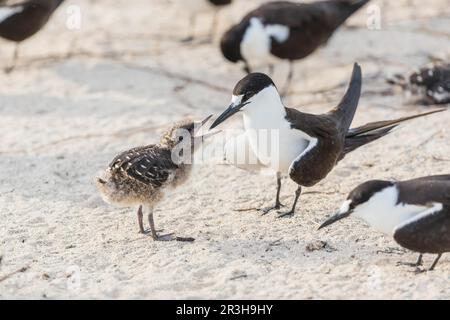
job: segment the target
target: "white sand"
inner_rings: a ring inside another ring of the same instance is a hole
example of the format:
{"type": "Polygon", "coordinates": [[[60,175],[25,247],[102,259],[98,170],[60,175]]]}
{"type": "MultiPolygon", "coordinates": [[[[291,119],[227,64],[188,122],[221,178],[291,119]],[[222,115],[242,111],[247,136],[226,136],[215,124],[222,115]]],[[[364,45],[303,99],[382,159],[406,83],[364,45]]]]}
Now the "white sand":
{"type": "MultiPolygon", "coordinates": [[[[404,179],[431,174],[449,173],[450,155],[449,112],[418,120],[403,126],[390,136],[359,150],[347,158],[322,182],[303,195],[297,215],[290,219],[276,219],[275,213],[262,217],[255,211],[238,212],[234,210],[272,205],[276,185],[273,177],[250,174],[232,167],[209,164],[198,166],[189,182],[160,204],[155,214],[157,227],[197,239],[194,243],[160,243],[139,234],[134,209],[117,209],[102,202],[91,181],[96,173],[105,167],[117,152],[130,147],[155,142],[166,125],[187,116],[200,118],[210,113],[219,113],[227,106],[233,86],[243,75],[239,67],[225,62],[215,44],[185,45],[178,42],[187,32],[187,18],[161,0],[110,1],[77,0],[66,3],[41,33],[23,44],[18,69],[10,75],[0,74],[0,215],[1,219],[0,238],[0,298],[183,298],[366,299],[450,299],[450,255],[444,256],[436,271],[416,275],[410,267],[396,266],[397,261],[412,262],[417,255],[400,248],[391,240],[365,226],[363,222],[351,218],[325,231],[316,232],[318,224],[336,210],[351,189],[364,180],[375,178],[404,179]],[[66,10],[71,3],[80,3],[82,10],[82,29],[76,32],[65,29],[66,10]],[[321,239],[337,250],[306,251],[307,243],[321,239]],[[186,82],[180,76],[220,83],[220,89],[186,82]],[[74,54],[70,59],[56,59],[73,46],[74,54]],[[29,267],[26,271],[2,278],[24,267],[29,267]],[[377,252],[395,247],[392,253],[377,252]]],[[[395,72],[406,72],[429,61],[427,55],[444,56],[449,53],[450,43],[448,29],[450,14],[447,0],[404,1],[373,1],[382,5],[383,28],[380,32],[365,29],[365,9],[347,23],[354,28],[343,27],[324,49],[297,65],[295,92],[285,103],[315,113],[326,111],[339,101],[347,81],[354,61],[361,63],[364,73],[364,94],[354,124],[414,114],[430,108],[413,106],[408,98],[399,93],[384,96],[379,93],[389,88],[382,79],[395,72]],[[311,93],[323,89],[330,89],[323,93],[311,93]]],[[[236,20],[259,1],[237,1],[235,6],[222,12],[221,29],[236,20]]],[[[282,191],[282,201],[290,206],[295,185],[286,178],[282,191]]],[[[5,66],[12,52],[12,45],[1,40],[0,62],[5,66]]],[[[200,18],[199,33],[207,33],[210,21],[208,16],[200,18]]],[[[276,80],[281,86],[286,66],[278,67],[276,80]]],[[[426,256],[427,267],[435,257],[426,256]]],[[[241,125],[238,118],[231,125],[241,125]]]]}

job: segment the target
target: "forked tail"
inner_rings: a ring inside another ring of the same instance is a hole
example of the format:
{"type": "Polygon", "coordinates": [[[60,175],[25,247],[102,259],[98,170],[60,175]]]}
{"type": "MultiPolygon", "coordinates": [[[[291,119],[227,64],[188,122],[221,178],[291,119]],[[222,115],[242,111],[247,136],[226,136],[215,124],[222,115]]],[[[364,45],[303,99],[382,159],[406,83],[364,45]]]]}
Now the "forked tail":
{"type": "Polygon", "coordinates": [[[385,136],[391,132],[396,127],[403,122],[422,117],[447,110],[448,109],[439,109],[428,112],[412,116],[400,118],[395,120],[391,120],[375,122],[366,124],[366,125],[349,130],[348,134],[346,136],[344,151],[341,159],[345,157],[345,155],[357,149],[362,146],[379,139],[385,136]]]}

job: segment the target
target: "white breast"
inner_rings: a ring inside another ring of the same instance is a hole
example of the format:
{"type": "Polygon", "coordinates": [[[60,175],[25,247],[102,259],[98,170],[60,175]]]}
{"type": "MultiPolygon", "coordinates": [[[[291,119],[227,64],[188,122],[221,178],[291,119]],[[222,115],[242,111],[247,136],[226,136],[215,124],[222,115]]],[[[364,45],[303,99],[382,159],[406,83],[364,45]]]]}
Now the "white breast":
{"type": "Polygon", "coordinates": [[[257,172],[263,169],[264,166],[262,164],[258,159],[257,155],[253,151],[250,145],[250,143],[246,134],[242,132],[239,136],[227,137],[226,143],[224,149],[224,160],[229,164],[246,171],[257,172]]]}
{"type": "Polygon", "coordinates": [[[358,207],[354,214],[354,215],[363,219],[375,229],[388,235],[393,235],[395,228],[428,209],[427,207],[407,204],[397,204],[398,200],[398,190],[396,186],[392,186],[387,188],[376,194],[366,203],[358,207]]]}
{"type": "Polygon", "coordinates": [[[2,22],[11,16],[22,11],[23,11],[23,7],[19,6],[17,7],[0,7],[0,23],[2,22]]]}
{"type": "Polygon", "coordinates": [[[265,27],[259,18],[252,18],[249,25],[246,30],[240,47],[242,56],[247,60],[252,67],[257,67],[271,63],[275,61],[277,58],[271,55],[271,36],[277,41],[281,43],[287,40],[289,36],[289,28],[282,25],[266,25],[265,27]]]}
{"type": "Polygon", "coordinates": [[[300,131],[291,129],[290,124],[286,119],[286,113],[278,94],[275,88],[271,86],[263,90],[253,99],[251,104],[245,107],[243,114],[244,124],[248,140],[253,151],[263,165],[270,167],[275,171],[283,174],[287,174],[291,163],[308,147],[308,140],[305,139],[305,135],[300,131]]]}

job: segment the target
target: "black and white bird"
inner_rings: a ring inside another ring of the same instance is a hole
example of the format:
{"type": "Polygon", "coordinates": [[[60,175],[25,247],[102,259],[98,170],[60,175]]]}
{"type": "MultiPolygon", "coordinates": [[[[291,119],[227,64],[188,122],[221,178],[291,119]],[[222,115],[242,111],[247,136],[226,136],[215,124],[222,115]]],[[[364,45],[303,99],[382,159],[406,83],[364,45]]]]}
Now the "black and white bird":
{"type": "Polygon", "coordinates": [[[328,113],[319,115],[308,114],[284,106],[279,93],[271,78],[261,73],[253,73],[243,78],[234,88],[231,104],[214,122],[210,128],[214,128],[238,112],[242,112],[246,136],[253,152],[257,155],[259,162],[277,173],[277,193],[275,206],[263,211],[266,213],[274,209],[280,209],[281,204],[279,198],[281,183],[281,176],[287,174],[298,186],[291,211],[279,215],[284,216],[293,215],[303,186],[312,187],[327,176],[330,172],[346,155],[362,146],[385,136],[401,122],[444,110],[438,110],[418,115],[393,120],[370,123],[360,127],[350,129],[358,104],[361,93],[362,79],[361,68],[355,64],[351,81],[348,90],[339,105],[328,113]]]}
{"type": "Polygon", "coordinates": [[[187,38],[183,39],[183,42],[187,42],[191,41],[195,39],[195,30],[197,17],[199,14],[212,13],[213,15],[213,19],[212,24],[210,30],[210,39],[212,40],[217,31],[218,19],[218,13],[220,9],[232,3],[232,0],[176,0],[177,5],[186,10],[190,17],[190,34],[187,38]]]}
{"type": "Polygon", "coordinates": [[[11,65],[6,68],[7,72],[11,71],[14,67],[18,58],[19,53],[18,49],[21,42],[29,38],[35,34],[46,25],[54,11],[57,9],[64,0],[26,0],[19,3],[15,3],[10,5],[6,4],[0,4],[0,37],[16,43],[13,58],[11,65]]]}
{"type": "Polygon", "coordinates": [[[419,102],[426,105],[449,104],[450,102],[450,63],[435,63],[420,69],[418,72],[414,72],[410,76],[406,78],[402,75],[395,75],[394,78],[388,79],[388,82],[395,85],[400,85],[405,90],[422,96],[419,102]]]}
{"type": "Polygon", "coordinates": [[[284,1],[269,2],[250,12],[240,22],[225,33],[221,40],[221,51],[226,59],[234,63],[243,62],[245,71],[249,73],[253,71],[260,71],[264,67],[268,67],[272,70],[273,64],[282,59],[290,62],[290,68],[286,88],[290,85],[293,75],[293,62],[307,57],[317,49],[326,44],[337,28],[343,24],[350,16],[367,3],[370,0],[334,0],[332,1],[322,1],[310,3],[303,3],[284,1]]]}
{"type": "Polygon", "coordinates": [[[320,229],[328,226],[348,216],[354,216],[367,222],[370,226],[387,235],[392,236],[399,245],[410,250],[420,253],[416,266],[422,265],[422,254],[438,254],[430,269],[434,269],[443,253],[450,252],[450,175],[441,175],[439,176],[429,176],[411,180],[398,182],[377,180],[365,182],[353,190],[341,207],[338,213],[334,215],[321,225],[320,229]]]}
{"type": "MultiPolygon", "coordinates": [[[[113,159],[106,172],[96,179],[96,185],[104,200],[108,203],[124,207],[137,206],[138,221],[140,233],[145,233],[143,225],[143,206],[147,209],[151,235],[154,240],[173,240],[172,235],[158,236],[154,225],[153,210],[157,203],[163,199],[165,193],[168,189],[177,187],[187,181],[192,168],[193,153],[202,145],[203,139],[215,133],[197,136],[198,130],[209,120],[210,116],[197,125],[191,121],[183,121],[176,124],[162,136],[160,143],[131,149],[121,153],[113,159]],[[180,143],[184,143],[184,148],[180,148],[180,143]]],[[[177,238],[175,240],[184,241],[193,241],[192,238],[177,238]]]]}

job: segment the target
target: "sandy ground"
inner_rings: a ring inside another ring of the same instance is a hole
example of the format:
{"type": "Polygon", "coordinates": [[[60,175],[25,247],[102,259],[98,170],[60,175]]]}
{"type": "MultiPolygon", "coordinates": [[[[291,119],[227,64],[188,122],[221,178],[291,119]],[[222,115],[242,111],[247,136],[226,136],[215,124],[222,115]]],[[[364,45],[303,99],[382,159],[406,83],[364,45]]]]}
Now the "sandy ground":
{"type": "MultiPolygon", "coordinates": [[[[215,298],[356,299],[450,299],[450,255],[444,256],[436,271],[416,275],[413,269],[395,264],[415,260],[417,255],[401,249],[391,239],[371,230],[361,221],[349,219],[325,231],[316,232],[318,225],[339,206],[350,190],[360,182],[374,178],[403,179],[448,172],[450,161],[450,112],[446,112],[407,124],[388,137],[350,155],[321,183],[304,193],[297,215],[290,219],[277,219],[275,214],[262,217],[255,211],[238,211],[272,204],[275,193],[274,177],[249,173],[211,161],[195,167],[191,180],[160,203],[155,214],[157,226],[180,235],[196,237],[195,243],[155,242],[138,233],[134,209],[118,209],[103,203],[95,188],[93,178],[99,170],[104,169],[115,154],[130,147],[156,142],[167,125],[186,116],[197,118],[222,111],[228,104],[233,86],[243,76],[240,67],[225,62],[215,45],[196,42],[188,46],[178,41],[186,35],[188,17],[163,0],[114,1],[78,1],[66,2],[42,32],[22,45],[19,67],[10,75],[0,74],[0,218],[0,298],[101,298],[176,299],[215,298]],[[82,27],[79,31],[65,28],[69,6],[75,2],[82,7],[82,27]],[[306,249],[308,244],[319,240],[328,242],[327,249],[311,252],[306,249]],[[70,48],[72,57],[65,57],[70,48]]],[[[430,0],[425,4],[421,1],[372,1],[381,6],[382,30],[367,30],[365,9],[358,13],[333,37],[328,46],[297,65],[294,89],[284,103],[314,113],[326,111],[339,101],[355,60],[362,65],[365,79],[364,92],[354,124],[413,114],[430,109],[413,105],[410,98],[399,92],[390,93],[383,79],[396,72],[406,72],[429,61],[429,56],[445,57],[450,51],[448,0],[430,0]]],[[[234,6],[223,11],[221,17],[222,30],[260,1],[237,1],[234,6]]],[[[295,185],[286,178],[283,183],[282,201],[290,205],[295,185]]],[[[4,66],[9,61],[13,46],[1,40],[0,62],[4,66]]],[[[204,36],[209,29],[210,16],[202,16],[197,32],[204,36]]],[[[275,81],[282,83],[287,66],[280,64],[275,81]]],[[[242,126],[238,118],[229,126],[242,126]]],[[[430,264],[434,257],[426,256],[426,265],[430,264]]]]}

